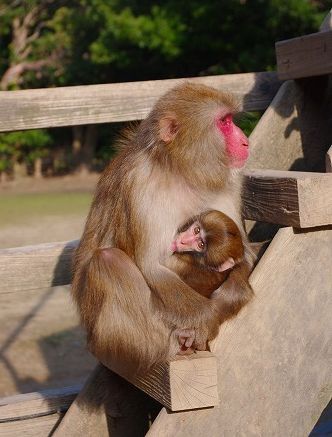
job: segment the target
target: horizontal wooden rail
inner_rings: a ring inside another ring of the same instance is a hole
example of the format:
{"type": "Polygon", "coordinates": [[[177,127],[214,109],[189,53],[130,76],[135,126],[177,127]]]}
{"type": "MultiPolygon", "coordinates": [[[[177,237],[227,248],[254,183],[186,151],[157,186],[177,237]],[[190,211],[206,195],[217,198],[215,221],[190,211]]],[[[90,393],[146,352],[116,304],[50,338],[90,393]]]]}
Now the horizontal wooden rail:
{"type": "MultiPolygon", "coordinates": [[[[244,218],[290,226],[305,228],[332,224],[332,173],[293,172],[270,170],[246,170],[243,194],[243,212],[244,218]]],[[[73,254],[78,244],[78,240],[60,243],[51,243],[25,247],[0,250],[0,293],[7,293],[46,288],[53,286],[70,284],[71,278],[71,262],[73,254]]]]}
{"type": "Polygon", "coordinates": [[[325,31],[304,36],[276,43],[276,51],[278,75],[280,79],[291,79],[323,75],[332,73],[332,31],[325,31]]]}
{"type": "Polygon", "coordinates": [[[298,172],[267,170],[255,170],[246,172],[243,194],[243,216],[248,219],[290,226],[303,228],[320,226],[332,224],[332,175],[324,173],[298,172]]]}
{"type": "Polygon", "coordinates": [[[157,99],[168,90],[174,86],[186,80],[205,84],[220,89],[224,89],[235,94],[240,103],[240,109],[245,111],[260,110],[265,110],[281,85],[275,72],[264,72],[260,73],[250,73],[201,77],[184,79],[175,79],[82,86],[12,91],[0,91],[0,132],[19,130],[98,123],[126,121],[144,119],[157,99]]]}
{"type": "Polygon", "coordinates": [[[68,409],[81,389],[81,385],[24,394],[7,397],[0,399],[0,434],[2,437],[23,435],[26,437],[43,437],[51,434],[52,431],[63,415],[68,409]]]}
{"type": "Polygon", "coordinates": [[[26,419],[33,416],[34,417],[66,411],[69,407],[83,386],[79,385],[65,387],[57,389],[44,390],[39,392],[35,392],[0,398],[0,423],[10,421],[26,419]]]}
{"type": "Polygon", "coordinates": [[[56,243],[50,243],[10,249],[0,249],[0,293],[9,293],[19,291],[46,288],[61,285],[68,285],[71,281],[71,264],[73,253],[78,244],[78,240],[68,241],[70,242],[56,243]]]}

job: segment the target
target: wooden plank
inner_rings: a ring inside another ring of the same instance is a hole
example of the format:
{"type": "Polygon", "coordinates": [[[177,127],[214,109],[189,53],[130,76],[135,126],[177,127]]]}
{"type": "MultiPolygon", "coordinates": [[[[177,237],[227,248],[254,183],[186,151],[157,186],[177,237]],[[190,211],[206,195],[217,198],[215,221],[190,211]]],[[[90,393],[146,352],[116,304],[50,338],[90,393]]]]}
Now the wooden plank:
{"type": "Polygon", "coordinates": [[[332,31],[324,31],[276,43],[276,51],[278,75],[281,80],[323,75],[332,73],[332,31]]]}
{"type": "Polygon", "coordinates": [[[61,437],[65,436],[76,437],[108,437],[109,435],[124,436],[143,436],[147,431],[152,421],[156,416],[160,410],[161,406],[143,392],[103,366],[99,364],[86,383],[79,395],[75,400],[64,417],[59,426],[54,432],[53,437],[61,437]]]}
{"type": "Polygon", "coordinates": [[[0,423],[0,433],[1,437],[16,437],[20,436],[29,437],[45,437],[53,435],[53,431],[61,420],[63,414],[55,413],[50,415],[37,417],[24,420],[15,421],[0,423]]]}
{"type": "Polygon", "coordinates": [[[303,160],[302,138],[298,126],[295,124],[299,122],[299,109],[303,104],[303,93],[299,85],[292,81],[288,81],[283,84],[251,134],[249,139],[250,147],[250,155],[247,167],[249,169],[263,169],[288,170],[295,162],[303,160]]]}
{"type": "Polygon", "coordinates": [[[0,293],[9,293],[18,291],[45,288],[52,286],[63,285],[68,285],[71,281],[71,262],[74,251],[78,244],[78,240],[68,242],[40,244],[40,245],[9,249],[0,249],[0,293]]]}
{"type": "Polygon", "coordinates": [[[218,371],[220,405],[216,408],[168,414],[164,408],[148,432],[147,437],[172,437],[176,435],[183,437],[199,437],[203,435],[230,437],[237,436],[302,437],[309,434],[320,414],[331,398],[332,392],[332,371],[331,367],[332,351],[332,271],[331,267],[332,251],[332,230],[298,233],[293,232],[292,228],[282,228],[278,233],[265,253],[250,278],[256,297],[235,319],[225,323],[212,349],[219,359],[218,371]]]}
{"type": "Polygon", "coordinates": [[[267,110],[262,117],[250,136],[250,157],[247,165],[247,169],[265,169],[307,171],[325,172],[325,155],[332,142],[332,132],[330,128],[332,121],[332,83],[327,82],[326,77],[303,79],[297,82],[288,81],[283,84],[267,110]]]}
{"type": "Polygon", "coordinates": [[[0,399],[0,423],[5,422],[27,419],[33,417],[42,416],[66,411],[74,400],[81,388],[81,384],[73,386],[56,389],[45,390],[40,392],[36,392],[5,397],[0,399]]]}
{"type": "Polygon", "coordinates": [[[241,109],[245,111],[258,110],[263,110],[267,107],[280,86],[280,82],[272,71],[261,73],[248,73],[232,75],[212,76],[183,79],[176,79],[82,86],[0,92],[0,132],[38,128],[77,125],[84,124],[126,121],[143,119],[148,113],[158,98],[172,87],[186,80],[204,84],[231,92],[239,99],[241,109]]]}
{"type": "MultiPolygon", "coordinates": [[[[210,352],[202,351],[186,357],[178,357],[174,360],[157,366],[143,378],[125,378],[131,383],[164,405],[172,411],[179,411],[191,409],[204,408],[218,405],[217,378],[217,360],[210,352]]],[[[105,410],[102,405],[97,408],[91,408],[91,397],[95,396],[94,390],[99,384],[103,377],[99,373],[100,366],[97,366],[84,388],[65,416],[55,435],[80,435],[81,428],[77,429],[78,422],[84,430],[85,435],[106,435],[105,410]]],[[[117,373],[121,374],[121,370],[117,369],[117,373]]]]}
{"type": "Polygon", "coordinates": [[[258,170],[254,171],[247,171],[244,185],[243,196],[243,215],[247,219],[303,228],[319,226],[332,224],[332,175],[324,173],[296,172],[292,172],[269,170],[258,170]]]}
{"type": "Polygon", "coordinates": [[[189,356],[178,357],[174,360],[158,366],[150,373],[143,378],[133,379],[127,379],[132,383],[172,411],[177,411],[215,406],[219,403],[217,387],[217,359],[209,352],[205,351],[201,351],[189,356]]]}

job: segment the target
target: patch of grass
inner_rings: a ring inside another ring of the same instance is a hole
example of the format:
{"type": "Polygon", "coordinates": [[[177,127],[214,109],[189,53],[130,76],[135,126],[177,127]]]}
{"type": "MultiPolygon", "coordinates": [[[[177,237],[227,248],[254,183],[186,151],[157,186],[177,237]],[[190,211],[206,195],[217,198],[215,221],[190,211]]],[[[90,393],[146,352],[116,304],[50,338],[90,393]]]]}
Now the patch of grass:
{"type": "Polygon", "coordinates": [[[35,220],[39,217],[48,216],[84,215],[88,212],[92,197],[91,193],[69,192],[70,193],[48,193],[10,194],[6,194],[0,195],[0,226],[4,226],[14,224],[20,224],[31,220],[35,220]]]}

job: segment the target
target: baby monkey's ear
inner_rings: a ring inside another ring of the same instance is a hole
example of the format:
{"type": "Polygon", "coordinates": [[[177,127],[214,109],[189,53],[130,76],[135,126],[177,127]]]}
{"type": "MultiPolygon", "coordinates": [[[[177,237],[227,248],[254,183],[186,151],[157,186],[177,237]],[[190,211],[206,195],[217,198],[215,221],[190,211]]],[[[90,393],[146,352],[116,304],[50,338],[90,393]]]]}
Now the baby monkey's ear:
{"type": "Polygon", "coordinates": [[[234,267],[235,263],[234,259],[231,257],[229,258],[219,266],[218,266],[217,270],[220,272],[221,272],[225,271],[234,267]]]}

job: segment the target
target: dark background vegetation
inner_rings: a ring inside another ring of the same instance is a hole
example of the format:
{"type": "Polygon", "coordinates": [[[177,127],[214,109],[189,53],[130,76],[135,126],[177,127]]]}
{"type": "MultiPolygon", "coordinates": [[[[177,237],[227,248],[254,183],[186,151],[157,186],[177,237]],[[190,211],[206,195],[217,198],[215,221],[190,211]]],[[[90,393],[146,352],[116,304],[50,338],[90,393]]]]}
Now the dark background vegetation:
{"type": "MultiPolygon", "coordinates": [[[[0,0],[0,86],[2,90],[7,90],[171,78],[230,73],[254,72],[275,69],[275,52],[274,45],[276,41],[315,32],[332,4],[331,0],[208,0],[170,0],[158,1],[136,0],[0,0]]],[[[0,179],[4,180],[30,175],[37,178],[70,173],[85,173],[101,169],[112,154],[112,140],[120,125],[114,125],[103,125],[19,132],[0,134],[0,179]]],[[[244,129],[250,130],[258,116],[250,115],[241,122],[244,129]]]]}

